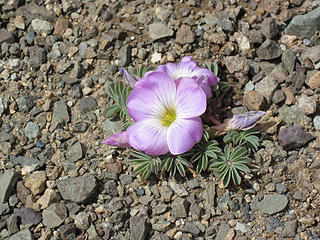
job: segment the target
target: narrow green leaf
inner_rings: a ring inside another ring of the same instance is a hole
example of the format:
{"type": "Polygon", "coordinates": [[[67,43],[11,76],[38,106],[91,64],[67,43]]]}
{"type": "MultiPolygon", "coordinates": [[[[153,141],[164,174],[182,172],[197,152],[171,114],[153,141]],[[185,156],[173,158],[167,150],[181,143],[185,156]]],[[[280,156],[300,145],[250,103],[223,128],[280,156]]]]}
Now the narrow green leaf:
{"type": "Polygon", "coordinates": [[[111,106],[106,108],[104,112],[105,113],[103,113],[106,118],[111,118],[115,116],[120,110],[121,109],[119,105],[113,105],[111,106]]]}

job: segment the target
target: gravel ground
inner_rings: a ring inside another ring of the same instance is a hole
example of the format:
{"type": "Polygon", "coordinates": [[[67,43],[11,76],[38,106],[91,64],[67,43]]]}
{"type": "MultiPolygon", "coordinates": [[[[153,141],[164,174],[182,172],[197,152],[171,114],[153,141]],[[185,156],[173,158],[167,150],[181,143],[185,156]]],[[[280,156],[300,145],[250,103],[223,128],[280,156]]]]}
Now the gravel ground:
{"type": "Polygon", "coordinates": [[[147,239],[159,240],[174,239],[242,239],[320,239],[320,104],[320,1],[316,0],[203,0],[137,0],[133,1],[99,0],[95,1],[65,0],[0,0],[0,204],[0,239],[19,240],[39,239],[43,240],[68,239],[130,239],[134,240],[147,239]],[[120,67],[131,69],[142,64],[157,65],[172,61],[178,62],[182,57],[192,55],[201,64],[217,60],[219,65],[219,77],[233,89],[224,100],[223,105],[229,107],[228,114],[254,110],[265,110],[267,114],[262,121],[262,144],[253,159],[257,169],[237,187],[222,188],[211,173],[195,174],[190,173],[185,177],[152,176],[147,182],[135,174],[129,161],[130,149],[120,151],[101,144],[102,139],[121,130],[122,122],[105,119],[102,113],[112,103],[104,91],[109,84],[123,79],[119,71],[120,67]]]}

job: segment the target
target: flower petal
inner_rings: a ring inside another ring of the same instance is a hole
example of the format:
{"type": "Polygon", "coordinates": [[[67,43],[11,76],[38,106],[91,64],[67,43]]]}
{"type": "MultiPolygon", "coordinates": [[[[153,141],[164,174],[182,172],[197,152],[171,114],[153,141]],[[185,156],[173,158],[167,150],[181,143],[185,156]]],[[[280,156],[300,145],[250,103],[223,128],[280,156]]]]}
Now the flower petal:
{"type": "Polygon", "coordinates": [[[137,122],[130,126],[127,130],[127,136],[129,144],[134,148],[145,152],[150,155],[157,155],[166,154],[169,150],[167,143],[167,128],[162,125],[158,119],[147,119],[137,122]]]}
{"type": "Polygon", "coordinates": [[[192,148],[195,144],[201,140],[203,130],[201,121],[200,117],[196,117],[192,118],[182,119],[177,119],[169,126],[167,134],[167,140],[170,152],[175,155],[181,154],[186,152],[192,148]]]}
{"type": "Polygon", "coordinates": [[[217,84],[220,80],[213,72],[207,69],[203,68],[201,68],[199,67],[195,72],[195,74],[194,75],[199,77],[202,76],[206,78],[209,85],[212,86],[217,84]]]}
{"type": "MultiPolygon", "coordinates": [[[[146,118],[159,118],[162,116],[163,112],[163,107],[161,103],[158,99],[150,90],[143,88],[139,87],[135,87],[131,92],[129,96],[128,97],[127,104],[127,108],[128,112],[134,121],[138,121],[142,120],[146,118]]],[[[138,85],[138,83],[142,80],[138,81],[136,85],[138,85]]]]}
{"type": "Polygon", "coordinates": [[[103,144],[106,144],[111,146],[122,147],[128,147],[130,146],[127,139],[125,130],[124,132],[117,133],[107,137],[107,138],[102,141],[103,144]]]}
{"type": "Polygon", "coordinates": [[[137,81],[137,80],[134,76],[127,71],[125,70],[127,69],[121,68],[120,71],[124,76],[126,80],[127,84],[128,83],[133,89],[135,85],[137,81]]]}
{"type": "Polygon", "coordinates": [[[192,56],[186,56],[182,58],[181,61],[181,62],[192,61],[194,62],[194,60],[192,56]]]}
{"type": "MultiPolygon", "coordinates": [[[[170,108],[174,106],[174,104],[176,93],[176,85],[173,79],[167,74],[160,72],[155,72],[151,73],[146,77],[140,80],[136,83],[136,88],[142,88],[154,95],[154,98],[158,99],[158,100],[162,105],[162,106],[166,108],[170,108]]],[[[149,104],[149,102],[145,102],[139,107],[149,104]]]]}
{"type": "Polygon", "coordinates": [[[263,111],[251,111],[241,114],[235,114],[229,122],[228,121],[227,129],[236,129],[247,130],[254,127],[259,120],[265,115],[265,112],[263,111]]]}
{"type": "Polygon", "coordinates": [[[195,117],[199,116],[205,112],[206,108],[206,96],[203,90],[201,90],[197,82],[192,78],[182,78],[177,88],[176,103],[176,107],[177,117],[180,118],[186,118],[195,117]]]}

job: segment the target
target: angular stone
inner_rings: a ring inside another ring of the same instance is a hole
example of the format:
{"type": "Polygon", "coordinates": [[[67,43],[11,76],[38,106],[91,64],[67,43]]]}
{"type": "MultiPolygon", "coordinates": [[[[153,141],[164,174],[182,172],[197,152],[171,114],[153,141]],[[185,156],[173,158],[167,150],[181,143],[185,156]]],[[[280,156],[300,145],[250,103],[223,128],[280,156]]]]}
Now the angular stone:
{"type": "Polygon", "coordinates": [[[25,229],[23,230],[22,230],[9,237],[8,240],[34,240],[33,236],[29,229],[25,229]]]}
{"type": "Polygon", "coordinates": [[[28,95],[23,95],[19,97],[17,101],[18,106],[19,110],[20,111],[24,113],[26,113],[30,111],[34,106],[35,105],[34,100],[34,98],[32,96],[28,95]]]}
{"type": "Polygon", "coordinates": [[[93,110],[98,106],[96,101],[94,97],[86,97],[84,98],[83,98],[79,101],[78,106],[80,111],[84,114],[89,112],[93,110]]]}
{"type": "Polygon", "coordinates": [[[61,203],[55,203],[51,205],[46,209],[42,212],[43,224],[48,227],[50,228],[54,228],[57,227],[62,224],[65,219],[67,216],[67,211],[66,207],[64,203],[60,202],[61,203]]]}
{"type": "Polygon", "coordinates": [[[130,45],[126,45],[122,47],[121,48],[119,54],[119,62],[120,66],[125,67],[123,66],[127,66],[131,61],[131,59],[132,47],[130,45]]]}
{"type": "Polygon", "coordinates": [[[169,37],[173,35],[173,30],[169,28],[165,25],[161,23],[153,23],[148,26],[149,29],[148,32],[149,37],[153,40],[157,40],[163,38],[169,37]]]}
{"type": "Polygon", "coordinates": [[[71,223],[67,224],[65,224],[59,227],[59,231],[61,235],[62,239],[76,239],[76,229],[75,224],[71,223]]]}
{"type": "Polygon", "coordinates": [[[66,103],[63,100],[55,102],[53,112],[51,124],[50,129],[51,133],[52,132],[59,126],[65,123],[68,123],[70,119],[66,103]]]}
{"type": "Polygon", "coordinates": [[[32,140],[40,136],[40,129],[38,125],[36,123],[32,122],[28,122],[24,130],[25,130],[25,135],[30,139],[28,140],[32,140]]]}
{"type": "Polygon", "coordinates": [[[19,8],[14,14],[22,16],[26,18],[31,22],[34,19],[39,19],[46,20],[50,22],[53,22],[56,16],[54,12],[52,11],[47,10],[44,6],[40,6],[33,2],[30,2],[30,3],[26,5],[19,8]]]}
{"type": "Polygon", "coordinates": [[[58,202],[61,198],[61,197],[55,190],[51,189],[47,188],[44,193],[37,201],[37,202],[40,206],[41,209],[45,209],[50,205],[55,202],[58,202]]]}
{"type": "Polygon", "coordinates": [[[268,103],[271,99],[273,92],[277,89],[278,85],[279,84],[270,77],[268,76],[264,78],[261,81],[256,84],[255,89],[258,92],[264,96],[268,101],[268,103]]]}
{"type": "Polygon", "coordinates": [[[18,164],[22,167],[28,166],[32,167],[36,167],[34,168],[36,169],[40,167],[43,166],[44,162],[41,161],[34,158],[21,156],[14,156],[10,155],[10,162],[12,162],[14,164],[18,164]]]}
{"type": "Polygon", "coordinates": [[[261,31],[266,38],[268,39],[272,39],[276,37],[279,32],[278,26],[275,19],[273,18],[265,18],[261,24],[261,31]]]}
{"type": "Polygon", "coordinates": [[[211,207],[215,207],[215,198],[216,192],[215,187],[215,183],[209,183],[206,187],[205,192],[204,190],[203,196],[205,200],[211,207]]]}
{"type": "Polygon", "coordinates": [[[320,60],[320,53],[319,55],[320,49],[320,45],[316,45],[318,46],[312,46],[314,47],[307,48],[301,53],[300,60],[302,62],[307,58],[311,60],[314,64],[319,62],[320,60]]]}
{"type": "Polygon", "coordinates": [[[0,203],[3,203],[7,201],[11,194],[14,189],[18,179],[18,173],[12,170],[6,170],[0,177],[0,203]]]}
{"type": "Polygon", "coordinates": [[[189,206],[191,204],[184,199],[179,197],[178,198],[174,200],[171,207],[172,207],[172,211],[174,216],[177,218],[184,218],[188,216],[189,206]]]}
{"type": "Polygon", "coordinates": [[[282,87],[282,90],[286,97],[285,104],[287,105],[291,105],[295,103],[296,102],[295,97],[291,90],[290,89],[286,87],[282,87]]]}
{"type": "Polygon", "coordinates": [[[318,71],[307,81],[307,85],[312,89],[316,89],[320,88],[320,71],[318,71]]]}
{"type": "Polygon", "coordinates": [[[27,204],[27,200],[26,202],[27,196],[31,195],[31,191],[26,187],[24,186],[23,181],[19,181],[17,184],[16,189],[18,199],[25,205],[27,204]]]}
{"type": "Polygon", "coordinates": [[[296,233],[298,220],[294,220],[290,221],[286,223],[284,228],[281,234],[284,237],[292,238],[295,237],[296,233]]]}
{"type": "Polygon", "coordinates": [[[30,189],[33,194],[36,195],[41,193],[45,190],[46,186],[46,175],[45,171],[37,171],[35,172],[34,172],[27,178],[25,182],[25,186],[30,189]]]}
{"type": "Polygon", "coordinates": [[[287,206],[288,202],[288,200],[286,196],[278,194],[273,194],[275,195],[266,195],[263,200],[257,203],[257,208],[264,213],[271,215],[280,212],[287,206]]]}
{"type": "Polygon", "coordinates": [[[47,61],[47,55],[45,49],[42,48],[37,46],[32,46],[34,47],[31,47],[29,52],[30,54],[30,65],[35,68],[37,68],[39,67],[47,61]]]}
{"type": "Polygon", "coordinates": [[[149,227],[146,221],[148,217],[144,216],[134,216],[130,218],[130,229],[131,231],[130,240],[142,240],[146,239],[146,237],[149,231],[149,227]]]}
{"type": "Polygon", "coordinates": [[[87,230],[90,226],[90,221],[89,214],[85,212],[81,212],[75,216],[74,221],[75,224],[78,229],[83,230],[87,230]]]}
{"type": "Polygon", "coordinates": [[[294,35],[303,39],[312,37],[314,35],[315,31],[320,30],[320,7],[319,7],[314,10],[306,14],[302,15],[295,16],[291,21],[285,30],[286,35],[294,35]]]}
{"type": "Polygon", "coordinates": [[[7,43],[14,43],[15,41],[15,37],[13,33],[8,31],[4,29],[0,29],[0,43],[6,42],[7,43]]]}
{"type": "Polygon", "coordinates": [[[286,99],[285,95],[282,90],[276,90],[273,95],[272,100],[272,101],[274,104],[278,104],[282,103],[286,99]]]}
{"type": "Polygon", "coordinates": [[[67,179],[63,179],[58,181],[57,184],[58,189],[60,193],[65,200],[77,203],[83,203],[90,199],[93,195],[97,186],[96,180],[94,176],[90,174],[83,174],[85,175],[79,177],[67,179]]]}
{"type": "Polygon", "coordinates": [[[17,210],[16,214],[21,220],[21,224],[24,225],[35,225],[39,224],[42,220],[42,218],[41,214],[37,212],[30,208],[26,208],[24,207],[17,210]]]}
{"type": "Polygon", "coordinates": [[[33,29],[36,33],[40,35],[45,34],[45,36],[46,36],[51,33],[51,32],[53,29],[53,25],[49,22],[45,20],[37,19],[33,19],[35,20],[32,20],[31,24],[33,28],[33,29]]]}
{"type": "Polygon", "coordinates": [[[176,42],[183,45],[183,44],[187,44],[192,43],[194,42],[195,38],[194,32],[192,31],[190,26],[184,25],[182,25],[178,30],[176,34],[176,42]]]}
{"type": "Polygon", "coordinates": [[[77,142],[71,146],[67,151],[66,154],[66,158],[70,161],[75,162],[79,160],[83,157],[83,150],[81,144],[82,143],[77,142]]]}
{"type": "Polygon", "coordinates": [[[161,221],[156,222],[158,223],[152,224],[152,229],[160,232],[166,232],[171,224],[169,221],[163,220],[159,220],[161,221]]]}
{"type": "Polygon", "coordinates": [[[248,72],[249,68],[248,64],[245,58],[236,56],[228,56],[224,58],[224,62],[227,68],[230,73],[239,72],[248,72]]]}
{"type": "Polygon", "coordinates": [[[14,214],[13,214],[6,220],[7,224],[8,234],[11,235],[19,231],[18,224],[18,220],[16,215],[14,214]]]}
{"type": "Polygon", "coordinates": [[[257,55],[260,59],[265,60],[269,60],[277,58],[281,56],[282,52],[281,48],[279,46],[275,41],[267,39],[258,49],[257,51],[257,55]]]}
{"type": "Polygon", "coordinates": [[[281,57],[282,63],[286,69],[289,73],[292,73],[294,70],[296,59],[296,55],[292,50],[288,49],[286,49],[282,54],[282,59],[281,57]]]}
{"type": "Polygon", "coordinates": [[[292,127],[284,128],[280,130],[280,132],[278,136],[278,140],[280,144],[284,149],[288,150],[292,150],[301,147],[306,144],[314,138],[311,134],[305,132],[298,126],[294,126],[292,127]]]}
{"type": "Polygon", "coordinates": [[[301,95],[298,99],[298,105],[301,109],[306,115],[310,115],[315,113],[317,106],[316,100],[314,96],[309,97],[305,95],[301,95]]]}
{"type": "Polygon", "coordinates": [[[243,105],[249,110],[255,111],[264,109],[267,104],[267,102],[264,96],[260,93],[257,91],[253,90],[245,93],[243,99],[243,105]]]}
{"type": "Polygon", "coordinates": [[[54,26],[54,30],[53,34],[56,35],[58,35],[63,36],[64,32],[65,32],[69,25],[69,23],[68,19],[64,18],[61,18],[57,19],[54,26]]]}
{"type": "Polygon", "coordinates": [[[171,201],[171,196],[172,198],[173,193],[172,189],[168,186],[161,186],[160,185],[159,190],[161,197],[162,200],[167,203],[171,201]]]}

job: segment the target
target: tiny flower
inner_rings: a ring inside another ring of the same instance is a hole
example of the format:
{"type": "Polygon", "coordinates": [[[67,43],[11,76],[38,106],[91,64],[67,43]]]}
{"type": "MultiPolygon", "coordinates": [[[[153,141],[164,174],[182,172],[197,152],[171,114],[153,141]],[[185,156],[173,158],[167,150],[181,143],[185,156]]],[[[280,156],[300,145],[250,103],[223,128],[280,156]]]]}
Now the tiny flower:
{"type": "Polygon", "coordinates": [[[182,77],[178,86],[173,79],[167,74],[160,72],[153,72],[138,81],[128,98],[127,105],[128,111],[135,123],[128,128],[126,132],[128,141],[131,146],[148,154],[153,155],[160,155],[170,152],[175,155],[183,153],[191,149],[202,137],[202,123],[199,116],[205,112],[206,106],[206,96],[199,86],[192,78],[182,77]]]}
{"type": "Polygon", "coordinates": [[[232,118],[228,123],[227,127],[228,129],[232,129],[247,130],[254,127],[259,120],[264,116],[265,112],[263,111],[250,111],[243,114],[235,114],[232,118]]]}
{"type": "Polygon", "coordinates": [[[137,79],[131,74],[123,68],[121,68],[120,71],[124,76],[127,82],[130,86],[130,87],[134,88],[135,85],[137,81],[137,79]]]}
{"type": "Polygon", "coordinates": [[[220,79],[216,77],[214,73],[207,69],[199,67],[191,56],[187,56],[183,58],[179,64],[172,63],[168,63],[164,65],[159,66],[157,69],[146,73],[146,76],[151,73],[155,71],[167,73],[171,77],[179,83],[181,78],[186,77],[193,78],[197,82],[208,98],[212,98],[211,86],[215,85],[220,79]]]}
{"type": "Polygon", "coordinates": [[[264,116],[265,112],[263,111],[250,111],[243,114],[236,114],[231,118],[224,120],[224,122],[213,127],[212,127],[215,131],[217,135],[221,135],[226,133],[227,131],[232,130],[247,130],[254,127],[259,120],[264,116]]]}
{"type": "Polygon", "coordinates": [[[107,144],[107,145],[119,147],[128,147],[130,146],[127,140],[126,132],[125,131],[123,132],[117,133],[107,137],[107,138],[102,141],[103,144],[107,144]]]}

